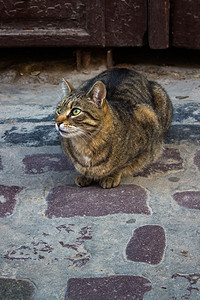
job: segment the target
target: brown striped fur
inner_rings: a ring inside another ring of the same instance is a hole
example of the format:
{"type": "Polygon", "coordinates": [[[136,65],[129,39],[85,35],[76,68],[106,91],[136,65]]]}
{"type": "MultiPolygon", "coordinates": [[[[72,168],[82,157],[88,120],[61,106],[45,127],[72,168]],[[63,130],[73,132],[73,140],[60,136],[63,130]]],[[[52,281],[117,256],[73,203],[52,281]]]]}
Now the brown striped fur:
{"type": "Polygon", "coordinates": [[[103,188],[110,188],[119,185],[120,181],[122,175],[132,174],[136,173],[157,159],[161,155],[163,144],[163,138],[169,127],[172,119],[172,104],[166,92],[158,83],[150,81],[140,74],[132,70],[123,68],[115,68],[104,72],[82,84],[78,89],[74,89],[67,81],[63,82],[64,95],[61,101],[58,105],[55,116],[57,129],[61,135],[61,142],[63,151],[71,160],[79,173],[75,178],[76,184],[80,186],[88,186],[93,180],[98,181],[103,188]]]}

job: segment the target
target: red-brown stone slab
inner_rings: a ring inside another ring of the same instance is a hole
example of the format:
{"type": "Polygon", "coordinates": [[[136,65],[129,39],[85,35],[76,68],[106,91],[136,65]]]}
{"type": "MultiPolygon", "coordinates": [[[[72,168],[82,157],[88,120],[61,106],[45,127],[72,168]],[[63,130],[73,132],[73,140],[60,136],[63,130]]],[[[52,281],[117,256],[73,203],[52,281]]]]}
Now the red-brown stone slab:
{"type": "Polygon", "coordinates": [[[178,192],[173,195],[174,200],[181,206],[186,207],[184,208],[195,209],[200,210],[200,191],[186,191],[182,192],[178,192]]]}
{"type": "Polygon", "coordinates": [[[164,229],[160,226],[156,225],[146,225],[135,229],[135,230],[128,244],[126,249],[126,253],[127,259],[136,262],[143,262],[154,265],[160,263],[164,254],[164,253],[166,242],[164,229]]]}
{"type": "Polygon", "coordinates": [[[144,171],[138,173],[137,176],[140,176],[147,177],[154,174],[159,173],[166,173],[172,171],[178,171],[183,169],[183,160],[181,157],[180,152],[178,149],[170,148],[166,148],[163,152],[162,156],[154,163],[149,166],[143,170],[144,171]]]}
{"type": "Polygon", "coordinates": [[[45,213],[47,217],[51,218],[54,217],[62,217],[85,216],[104,216],[110,214],[117,214],[122,213],[133,214],[144,214],[149,215],[150,211],[147,205],[147,195],[146,191],[142,187],[135,185],[122,185],[114,189],[110,190],[106,190],[99,187],[92,186],[85,188],[81,188],[74,185],[66,185],[64,186],[58,186],[52,189],[49,193],[46,199],[47,203],[47,209],[45,213]]]}
{"type": "Polygon", "coordinates": [[[10,186],[0,185],[0,217],[2,218],[10,216],[13,212],[14,208],[16,204],[16,195],[24,188],[17,186],[10,186]]]}
{"type": "Polygon", "coordinates": [[[123,275],[119,276],[114,276],[99,278],[69,278],[64,298],[64,300],[99,300],[124,299],[133,299],[142,300],[145,293],[151,290],[151,283],[148,279],[138,276],[134,276],[123,275]]]}
{"type": "Polygon", "coordinates": [[[41,154],[26,155],[24,159],[23,158],[23,162],[25,166],[25,173],[28,174],[40,174],[51,171],[60,171],[71,170],[73,169],[73,165],[69,161],[64,154],[49,154],[39,153],[41,154]]]}
{"type": "Polygon", "coordinates": [[[200,172],[200,150],[199,150],[195,153],[194,159],[194,163],[198,168],[200,172]]]}

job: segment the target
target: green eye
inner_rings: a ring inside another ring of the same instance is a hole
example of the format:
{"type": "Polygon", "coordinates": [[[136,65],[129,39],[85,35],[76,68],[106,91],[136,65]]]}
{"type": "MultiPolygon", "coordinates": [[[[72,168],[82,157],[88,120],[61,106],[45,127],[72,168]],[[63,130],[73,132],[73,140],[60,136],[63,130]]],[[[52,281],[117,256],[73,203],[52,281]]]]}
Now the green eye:
{"type": "Polygon", "coordinates": [[[71,113],[73,113],[71,114],[75,116],[79,114],[80,114],[81,110],[77,108],[74,108],[71,113]]]}
{"type": "Polygon", "coordinates": [[[60,107],[58,107],[57,112],[60,114],[62,112],[62,108],[60,107]]]}

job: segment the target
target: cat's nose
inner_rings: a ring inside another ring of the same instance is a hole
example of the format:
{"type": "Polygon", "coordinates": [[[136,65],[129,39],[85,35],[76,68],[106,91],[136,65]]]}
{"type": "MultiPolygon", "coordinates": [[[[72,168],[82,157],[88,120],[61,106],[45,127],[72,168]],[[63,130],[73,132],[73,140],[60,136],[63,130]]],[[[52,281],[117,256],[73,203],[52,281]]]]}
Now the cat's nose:
{"type": "Polygon", "coordinates": [[[56,121],[57,126],[59,127],[63,122],[61,121],[56,121]]]}

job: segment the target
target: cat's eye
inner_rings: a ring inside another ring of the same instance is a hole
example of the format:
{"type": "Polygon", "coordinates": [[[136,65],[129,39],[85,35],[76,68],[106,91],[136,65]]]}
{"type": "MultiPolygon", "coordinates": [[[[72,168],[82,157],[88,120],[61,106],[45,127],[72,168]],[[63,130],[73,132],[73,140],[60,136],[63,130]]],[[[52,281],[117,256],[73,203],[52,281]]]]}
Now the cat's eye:
{"type": "Polygon", "coordinates": [[[59,108],[58,106],[57,111],[59,115],[62,111],[62,108],[60,107],[59,108]]]}
{"type": "Polygon", "coordinates": [[[81,110],[77,108],[74,108],[71,112],[72,115],[75,116],[76,116],[81,113],[81,110]]]}

